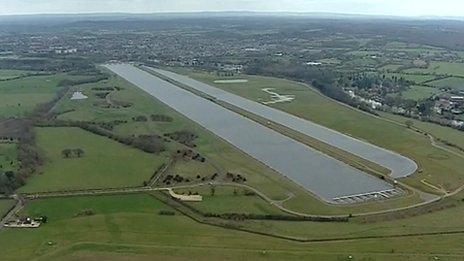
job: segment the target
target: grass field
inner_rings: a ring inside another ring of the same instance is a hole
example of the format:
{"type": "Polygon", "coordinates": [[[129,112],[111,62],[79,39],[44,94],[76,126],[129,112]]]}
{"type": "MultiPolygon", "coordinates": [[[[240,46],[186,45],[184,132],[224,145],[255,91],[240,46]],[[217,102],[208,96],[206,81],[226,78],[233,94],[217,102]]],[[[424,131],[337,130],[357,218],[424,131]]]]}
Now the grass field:
{"type": "Polygon", "coordinates": [[[388,64],[386,65],[385,65],[379,68],[377,68],[381,71],[393,72],[398,70],[404,65],[400,64],[388,64]]]}
{"type": "Polygon", "coordinates": [[[0,171],[12,171],[17,169],[19,164],[17,160],[17,148],[15,143],[0,143],[0,171]]]}
{"type": "Polygon", "coordinates": [[[39,104],[44,103],[52,99],[59,87],[58,86],[60,82],[65,79],[81,79],[87,76],[74,76],[62,74],[54,75],[32,76],[14,80],[6,81],[0,81],[0,118],[4,118],[13,116],[20,117],[25,115],[30,112],[39,104]]]}
{"type": "MultiPolygon", "coordinates": [[[[163,204],[148,195],[138,195],[86,197],[77,197],[32,201],[23,212],[30,215],[47,215],[49,222],[38,229],[30,230],[7,230],[0,232],[0,245],[2,245],[2,260],[25,260],[33,258],[40,260],[146,260],[162,259],[167,260],[261,260],[348,260],[349,255],[353,256],[353,260],[432,260],[435,256],[442,260],[461,260],[464,254],[462,250],[463,235],[410,236],[391,239],[386,238],[381,244],[378,239],[372,239],[311,243],[301,243],[216,227],[198,223],[163,204]],[[166,216],[157,214],[162,210],[175,211],[175,216],[166,216]],[[77,216],[86,208],[94,213],[89,216],[77,216]]],[[[406,231],[427,231],[429,227],[445,230],[462,227],[462,219],[452,217],[452,224],[433,213],[424,216],[425,223],[418,226],[416,218],[405,219],[399,222],[387,222],[362,226],[358,224],[303,222],[271,222],[267,221],[243,223],[243,225],[270,232],[280,232],[297,236],[317,238],[325,238],[335,235],[342,237],[382,234],[390,230],[390,234],[401,233],[402,225],[406,231]]]]}
{"type": "Polygon", "coordinates": [[[32,73],[35,73],[31,71],[13,70],[0,70],[0,80],[6,80],[18,77],[25,76],[32,73]]]}
{"type": "Polygon", "coordinates": [[[385,75],[390,78],[392,77],[403,78],[406,80],[415,82],[416,84],[420,84],[426,81],[432,80],[436,78],[436,76],[432,75],[419,75],[409,74],[393,73],[389,73],[385,75]]]}
{"type": "Polygon", "coordinates": [[[176,189],[175,193],[198,193],[203,196],[203,201],[199,202],[190,202],[188,204],[204,213],[214,213],[218,214],[231,213],[237,213],[254,214],[265,215],[269,214],[280,215],[287,215],[277,208],[271,205],[256,195],[245,195],[246,190],[242,188],[236,188],[228,186],[214,186],[214,195],[211,195],[211,186],[203,186],[190,189],[176,189]]]}
{"type": "MultiPolygon", "coordinates": [[[[413,133],[405,127],[402,127],[332,101],[310,88],[301,84],[280,79],[265,77],[240,75],[248,80],[247,84],[230,84],[224,85],[216,84],[216,86],[236,94],[258,101],[268,100],[267,94],[263,92],[261,88],[275,88],[278,93],[295,95],[296,99],[290,103],[273,104],[272,106],[347,134],[400,153],[413,159],[419,164],[421,171],[404,180],[408,183],[424,190],[433,191],[419,181],[425,179],[429,182],[450,190],[456,189],[464,183],[464,164],[461,158],[432,146],[428,138],[423,135],[413,133]]],[[[193,73],[190,76],[214,85],[215,74],[193,73]]]]}
{"type": "Polygon", "coordinates": [[[1,201],[0,199],[0,218],[3,217],[4,213],[5,215],[9,209],[13,206],[14,202],[15,201],[2,199],[1,201]]]}
{"type": "Polygon", "coordinates": [[[416,100],[417,101],[429,98],[430,97],[441,92],[438,88],[435,88],[424,86],[413,85],[407,90],[401,93],[403,98],[406,99],[416,100]]]}
{"type": "Polygon", "coordinates": [[[271,232],[280,235],[284,235],[307,239],[326,239],[340,237],[352,238],[381,235],[386,236],[405,234],[428,233],[460,231],[464,224],[464,219],[452,219],[454,215],[461,216],[464,212],[464,205],[461,200],[454,199],[450,201],[455,202],[456,207],[449,208],[444,210],[412,217],[378,221],[371,221],[367,222],[361,217],[353,219],[346,223],[293,222],[262,221],[254,220],[249,220],[242,225],[261,231],[271,232]]]}
{"type": "Polygon", "coordinates": [[[425,122],[404,117],[399,115],[395,115],[387,113],[380,113],[382,117],[393,120],[399,123],[403,124],[407,121],[412,121],[414,126],[415,127],[427,132],[440,139],[445,140],[464,148],[464,144],[463,133],[460,131],[449,127],[439,126],[441,125],[425,122]]]}
{"type": "Polygon", "coordinates": [[[405,72],[419,74],[426,74],[445,75],[460,76],[464,76],[464,63],[442,62],[431,62],[429,66],[426,68],[414,68],[405,70],[405,72]]]}
{"type": "Polygon", "coordinates": [[[428,84],[441,88],[450,88],[458,90],[464,91],[464,78],[453,77],[449,77],[444,79],[430,82],[428,84]]]}
{"type": "Polygon", "coordinates": [[[165,154],[156,155],[145,153],[138,150],[118,143],[107,138],[96,135],[77,128],[36,128],[38,148],[42,151],[46,159],[45,164],[41,170],[42,173],[34,176],[28,180],[26,185],[19,190],[23,192],[31,192],[52,191],[68,189],[79,189],[136,186],[141,186],[143,181],[148,180],[156,169],[162,164],[168,161],[165,154]],[[85,153],[83,157],[79,158],[64,158],[62,155],[62,150],[67,149],[75,149],[80,147],[85,153]]]}

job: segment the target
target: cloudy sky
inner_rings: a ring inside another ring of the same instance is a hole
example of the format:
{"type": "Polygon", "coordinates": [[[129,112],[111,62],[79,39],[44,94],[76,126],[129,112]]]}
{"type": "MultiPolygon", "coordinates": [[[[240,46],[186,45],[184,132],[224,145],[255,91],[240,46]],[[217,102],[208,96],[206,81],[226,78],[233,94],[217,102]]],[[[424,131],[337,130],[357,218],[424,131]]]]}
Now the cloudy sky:
{"type": "Polygon", "coordinates": [[[383,15],[416,16],[426,15],[447,16],[464,16],[464,0],[0,0],[0,15],[19,14],[54,13],[78,13],[111,12],[147,13],[158,12],[184,12],[207,11],[278,11],[301,12],[326,12],[383,15]]]}

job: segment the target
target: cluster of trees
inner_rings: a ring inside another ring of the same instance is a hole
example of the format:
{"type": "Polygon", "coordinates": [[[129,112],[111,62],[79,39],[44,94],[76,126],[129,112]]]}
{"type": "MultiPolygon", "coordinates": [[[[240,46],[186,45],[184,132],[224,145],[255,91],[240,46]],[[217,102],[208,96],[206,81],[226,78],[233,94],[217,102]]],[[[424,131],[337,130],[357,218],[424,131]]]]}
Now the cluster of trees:
{"type": "MultiPolygon", "coordinates": [[[[160,114],[153,114],[151,115],[150,116],[150,120],[156,122],[172,122],[173,120],[173,118],[169,116],[160,114]]],[[[148,118],[144,115],[140,115],[138,116],[132,117],[132,120],[138,122],[147,122],[148,120],[148,118]]],[[[170,135],[172,134],[166,134],[166,136],[170,135]]],[[[176,135],[175,133],[174,135],[176,135]]],[[[180,135],[182,135],[181,133],[180,135]]]]}
{"type": "Polygon", "coordinates": [[[73,157],[81,158],[84,154],[85,153],[83,149],[79,148],[75,148],[77,149],[66,149],[62,150],[62,154],[63,158],[75,158],[73,157]]]}
{"type": "Polygon", "coordinates": [[[84,209],[75,214],[75,217],[87,216],[91,216],[95,214],[95,212],[91,209],[84,209]]]}
{"type": "Polygon", "coordinates": [[[250,219],[255,220],[272,220],[295,221],[304,221],[325,222],[348,222],[350,218],[346,217],[334,217],[312,216],[293,216],[289,215],[267,214],[259,214],[237,213],[225,213],[221,214],[213,213],[207,212],[209,213],[203,213],[203,216],[208,217],[213,217],[237,221],[242,221],[250,219]]]}
{"type": "Polygon", "coordinates": [[[190,131],[184,130],[182,131],[178,131],[171,133],[165,133],[163,136],[167,137],[180,143],[183,144],[188,147],[196,147],[195,143],[194,145],[194,141],[198,136],[194,133],[190,131]]]}
{"type": "Polygon", "coordinates": [[[148,120],[148,118],[147,117],[143,115],[139,115],[139,116],[132,117],[132,120],[136,122],[147,122],[148,120]]]}
{"type": "Polygon", "coordinates": [[[67,78],[60,81],[58,84],[59,87],[71,86],[85,84],[91,83],[95,83],[100,81],[109,79],[109,76],[104,74],[99,74],[94,76],[82,79],[71,79],[67,78]]]}
{"type": "Polygon", "coordinates": [[[150,115],[150,117],[151,121],[162,122],[172,122],[173,120],[173,118],[169,116],[160,114],[154,114],[150,115]]]}
{"type": "MultiPolygon", "coordinates": [[[[203,177],[198,174],[196,177],[197,180],[206,181],[208,178],[208,176],[203,176],[203,177]]],[[[218,173],[214,173],[209,179],[212,181],[214,181],[219,175],[218,173]]]]}
{"type": "Polygon", "coordinates": [[[114,89],[119,90],[122,88],[116,86],[114,87],[92,87],[92,90],[95,91],[103,91],[110,92],[116,90],[114,89]]]}
{"type": "Polygon", "coordinates": [[[247,181],[247,179],[241,175],[240,174],[236,174],[229,172],[226,173],[226,178],[232,180],[232,182],[242,183],[247,181]]]}
{"type": "Polygon", "coordinates": [[[363,90],[369,90],[375,87],[382,89],[380,95],[384,95],[387,93],[392,93],[402,91],[407,89],[413,82],[408,81],[401,77],[394,76],[388,77],[384,74],[380,75],[373,73],[359,73],[361,74],[350,75],[340,78],[338,82],[342,81],[347,80],[348,86],[354,87],[363,90]]]}
{"type": "Polygon", "coordinates": [[[43,164],[43,159],[41,155],[38,151],[35,145],[35,136],[33,130],[32,121],[28,120],[14,120],[11,124],[15,126],[7,126],[7,130],[3,129],[1,132],[5,132],[1,135],[8,135],[18,140],[18,153],[19,169],[16,171],[0,171],[0,193],[5,193],[7,194],[12,192],[19,187],[25,184],[25,180],[30,176],[36,172],[39,167],[43,164]],[[15,133],[8,134],[9,131],[14,131],[15,133]]]}
{"type": "Polygon", "coordinates": [[[173,211],[165,210],[161,210],[157,213],[160,215],[173,216],[175,215],[175,212],[173,211]]]}
{"type": "Polygon", "coordinates": [[[20,181],[17,177],[15,172],[11,171],[5,171],[5,172],[0,170],[0,193],[7,194],[9,194],[15,190],[15,189],[21,185],[20,181]]]}
{"type": "Polygon", "coordinates": [[[103,122],[93,122],[92,124],[98,125],[100,127],[107,130],[111,131],[115,128],[114,127],[118,125],[127,123],[127,121],[125,120],[113,120],[115,121],[103,122]]]}
{"type": "Polygon", "coordinates": [[[195,160],[201,162],[205,162],[206,160],[207,159],[200,154],[190,149],[187,150],[177,150],[175,156],[178,157],[182,157],[182,159],[190,160],[195,160]]]}
{"type": "Polygon", "coordinates": [[[60,72],[69,72],[92,73],[96,73],[96,69],[94,65],[89,61],[85,59],[81,58],[75,58],[69,57],[65,59],[56,59],[49,57],[44,57],[40,59],[35,58],[11,59],[0,59],[0,69],[9,69],[26,70],[37,71],[60,72]]]}
{"type": "Polygon", "coordinates": [[[188,178],[184,178],[184,177],[177,174],[175,175],[168,175],[163,179],[163,183],[167,185],[171,185],[173,183],[179,183],[186,182],[186,183],[190,182],[190,179],[188,178]]]}

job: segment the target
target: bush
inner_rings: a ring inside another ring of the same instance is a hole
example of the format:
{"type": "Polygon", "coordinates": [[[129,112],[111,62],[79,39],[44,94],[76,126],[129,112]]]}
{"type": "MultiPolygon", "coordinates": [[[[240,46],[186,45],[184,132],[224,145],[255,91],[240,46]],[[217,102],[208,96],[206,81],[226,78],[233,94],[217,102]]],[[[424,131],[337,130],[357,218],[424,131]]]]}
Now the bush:
{"type": "Polygon", "coordinates": [[[89,216],[94,215],[94,211],[91,209],[85,209],[83,210],[82,210],[75,214],[75,217],[85,216],[89,216]]]}
{"type": "Polygon", "coordinates": [[[158,212],[159,215],[174,216],[175,214],[175,212],[173,211],[162,210],[158,212]]]}

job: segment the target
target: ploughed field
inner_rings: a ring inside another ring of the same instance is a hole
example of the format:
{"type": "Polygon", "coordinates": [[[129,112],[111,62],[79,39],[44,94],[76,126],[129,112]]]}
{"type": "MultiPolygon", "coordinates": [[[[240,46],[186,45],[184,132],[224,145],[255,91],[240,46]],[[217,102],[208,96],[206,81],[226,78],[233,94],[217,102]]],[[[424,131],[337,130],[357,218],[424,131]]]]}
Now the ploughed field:
{"type": "Polygon", "coordinates": [[[393,190],[393,186],[379,179],[362,172],[340,161],[325,155],[305,145],[227,109],[135,67],[127,64],[111,64],[106,67],[177,111],[191,119],[246,153],[299,184],[303,186],[323,199],[330,202],[336,202],[337,198],[346,196],[393,190]]]}

